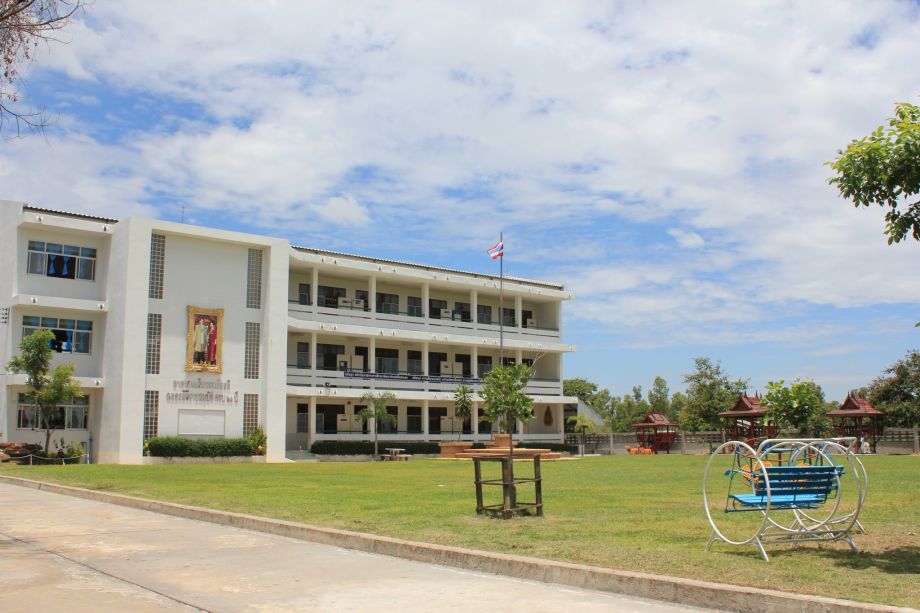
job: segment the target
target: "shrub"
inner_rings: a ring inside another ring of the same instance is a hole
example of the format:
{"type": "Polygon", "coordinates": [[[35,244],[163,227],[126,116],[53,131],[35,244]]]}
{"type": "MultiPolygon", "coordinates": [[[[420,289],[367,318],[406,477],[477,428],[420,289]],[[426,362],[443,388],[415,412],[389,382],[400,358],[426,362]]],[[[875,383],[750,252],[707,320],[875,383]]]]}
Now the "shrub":
{"type": "Polygon", "coordinates": [[[168,437],[155,437],[148,440],[147,446],[151,456],[160,457],[212,457],[249,456],[253,455],[253,447],[250,438],[193,439],[166,436],[168,437]]]}
{"type": "MultiPolygon", "coordinates": [[[[374,455],[373,441],[316,441],[311,447],[311,452],[318,455],[374,455]]],[[[437,442],[424,442],[386,441],[385,446],[405,449],[407,454],[437,454],[441,452],[437,442]]]]}
{"type": "Polygon", "coordinates": [[[247,437],[252,447],[253,454],[263,456],[266,454],[267,444],[267,436],[262,427],[257,425],[257,428],[247,437]]]}

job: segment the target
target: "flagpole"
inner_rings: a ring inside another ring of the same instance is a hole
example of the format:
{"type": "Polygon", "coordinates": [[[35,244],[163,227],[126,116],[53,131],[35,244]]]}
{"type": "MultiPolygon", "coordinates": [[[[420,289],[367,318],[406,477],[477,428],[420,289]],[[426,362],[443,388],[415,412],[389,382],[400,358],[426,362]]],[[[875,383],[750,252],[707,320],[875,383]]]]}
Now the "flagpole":
{"type": "Polygon", "coordinates": [[[500,239],[499,243],[502,244],[502,253],[499,258],[500,262],[500,305],[499,312],[500,334],[500,355],[499,366],[504,366],[503,341],[503,321],[504,317],[503,298],[503,239],[503,232],[500,232],[500,239]]]}

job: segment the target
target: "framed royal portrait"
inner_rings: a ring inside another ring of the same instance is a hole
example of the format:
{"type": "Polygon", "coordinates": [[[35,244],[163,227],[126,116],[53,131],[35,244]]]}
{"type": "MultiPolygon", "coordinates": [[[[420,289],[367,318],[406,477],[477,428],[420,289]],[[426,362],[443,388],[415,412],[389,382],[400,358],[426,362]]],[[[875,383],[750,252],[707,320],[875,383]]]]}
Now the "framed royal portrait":
{"type": "Polygon", "coordinates": [[[186,368],[186,372],[203,372],[222,373],[223,309],[210,309],[193,306],[187,306],[188,324],[186,368]]]}

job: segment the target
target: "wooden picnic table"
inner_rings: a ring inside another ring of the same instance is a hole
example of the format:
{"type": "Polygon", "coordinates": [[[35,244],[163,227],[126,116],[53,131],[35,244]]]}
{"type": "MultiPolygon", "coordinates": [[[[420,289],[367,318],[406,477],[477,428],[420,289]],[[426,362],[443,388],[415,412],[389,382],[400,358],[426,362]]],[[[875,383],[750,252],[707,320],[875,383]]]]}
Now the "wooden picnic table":
{"type": "Polygon", "coordinates": [[[406,451],[404,448],[385,448],[386,451],[389,452],[388,460],[393,461],[408,460],[411,456],[402,454],[406,451]]]}

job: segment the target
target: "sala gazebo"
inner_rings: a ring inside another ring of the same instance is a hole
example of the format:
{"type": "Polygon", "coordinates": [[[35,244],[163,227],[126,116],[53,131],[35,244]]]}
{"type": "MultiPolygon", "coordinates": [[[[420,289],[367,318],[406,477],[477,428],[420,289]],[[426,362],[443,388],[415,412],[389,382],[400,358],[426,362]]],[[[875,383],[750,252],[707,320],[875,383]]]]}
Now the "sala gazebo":
{"type": "Polygon", "coordinates": [[[722,418],[725,440],[744,440],[772,437],[776,437],[777,429],[774,423],[766,420],[767,409],[762,406],[760,396],[756,395],[752,397],[741,394],[738,400],[730,410],[720,413],[718,417],[722,418]]]}
{"type": "Polygon", "coordinates": [[[876,445],[883,431],[884,413],[875,408],[869,401],[850,392],[842,405],[838,408],[825,414],[831,419],[833,428],[838,436],[856,437],[856,452],[859,452],[862,440],[868,441],[872,452],[876,453],[876,445]]]}
{"type": "Polygon", "coordinates": [[[660,449],[668,453],[676,440],[677,430],[677,425],[670,421],[667,416],[660,413],[648,412],[642,422],[636,423],[631,426],[636,432],[636,438],[640,448],[644,447],[657,454],[660,449]]]}

